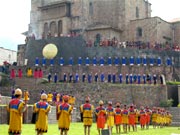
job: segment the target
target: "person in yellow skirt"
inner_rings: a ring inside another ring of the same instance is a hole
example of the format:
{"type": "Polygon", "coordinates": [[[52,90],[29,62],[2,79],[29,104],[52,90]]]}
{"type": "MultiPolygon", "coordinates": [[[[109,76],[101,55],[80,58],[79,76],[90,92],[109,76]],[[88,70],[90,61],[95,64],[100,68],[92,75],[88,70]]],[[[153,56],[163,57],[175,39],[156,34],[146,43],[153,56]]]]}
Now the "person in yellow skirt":
{"type": "Polygon", "coordinates": [[[22,115],[24,114],[22,114],[27,108],[26,104],[21,100],[22,94],[22,93],[21,89],[16,89],[15,92],[15,98],[10,101],[8,107],[7,105],[7,109],[10,114],[9,124],[9,128],[8,131],[9,135],[21,135],[22,129],[22,115]]]}
{"type": "Polygon", "coordinates": [[[43,135],[43,133],[47,133],[48,129],[48,114],[50,110],[51,109],[49,104],[45,101],[47,101],[47,96],[44,92],[41,96],[41,100],[38,102],[34,104],[34,112],[37,113],[37,120],[35,124],[35,130],[37,131],[37,135],[43,135]]]}
{"type": "Polygon", "coordinates": [[[58,126],[60,130],[60,135],[67,135],[70,125],[71,120],[70,117],[71,119],[71,114],[73,110],[73,107],[69,104],[68,103],[69,97],[68,95],[64,95],[63,98],[64,102],[58,106],[58,112],[56,113],[60,114],[57,116],[59,116],[58,121],[58,126]]]}
{"type": "Polygon", "coordinates": [[[27,77],[32,77],[32,73],[33,75],[32,70],[31,68],[30,68],[28,68],[27,73],[27,77]]]}
{"type": "Polygon", "coordinates": [[[136,105],[134,106],[135,114],[135,131],[137,131],[137,124],[139,124],[139,118],[140,114],[139,116],[139,111],[136,107],[136,105]]]}
{"type": "Polygon", "coordinates": [[[153,107],[152,112],[152,122],[153,128],[156,128],[157,124],[157,111],[156,107],[153,107]]]}
{"type": "Polygon", "coordinates": [[[109,101],[108,103],[108,107],[106,108],[107,118],[107,124],[109,131],[110,135],[112,134],[112,129],[114,125],[114,122],[115,110],[112,105],[112,101],[109,101]]]}
{"type": "Polygon", "coordinates": [[[28,103],[26,102],[29,101],[29,93],[26,89],[24,92],[24,102],[28,103]]]}
{"type": "Polygon", "coordinates": [[[129,115],[127,108],[127,107],[125,104],[124,107],[122,111],[122,119],[123,129],[126,134],[127,132],[127,127],[129,123],[128,117],[129,115]]]}
{"type": "Polygon", "coordinates": [[[86,97],[85,102],[85,104],[81,105],[80,110],[83,116],[84,130],[84,135],[90,135],[90,129],[92,125],[93,121],[93,115],[94,107],[91,103],[90,105],[90,98],[88,97],[86,97]]]}

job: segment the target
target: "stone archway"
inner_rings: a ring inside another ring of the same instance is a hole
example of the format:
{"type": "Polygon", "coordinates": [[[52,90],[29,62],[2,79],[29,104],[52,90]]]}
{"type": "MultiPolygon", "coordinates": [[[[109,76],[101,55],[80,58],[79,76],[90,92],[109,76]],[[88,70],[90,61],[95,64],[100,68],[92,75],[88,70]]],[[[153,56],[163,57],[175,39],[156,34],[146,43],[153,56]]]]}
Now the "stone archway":
{"type": "Polygon", "coordinates": [[[56,23],[55,21],[54,21],[50,23],[50,32],[52,36],[56,36],[54,35],[57,34],[56,23]]]}
{"type": "Polygon", "coordinates": [[[59,35],[62,34],[63,30],[63,25],[62,20],[59,20],[58,23],[58,33],[59,35]]]}
{"type": "Polygon", "coordinates": [[[43,35],[46,39],[49,31],[48,24],[49,23],[45,23],[44,26],[44,33],[43,34],[45,35],[43,35]]]}

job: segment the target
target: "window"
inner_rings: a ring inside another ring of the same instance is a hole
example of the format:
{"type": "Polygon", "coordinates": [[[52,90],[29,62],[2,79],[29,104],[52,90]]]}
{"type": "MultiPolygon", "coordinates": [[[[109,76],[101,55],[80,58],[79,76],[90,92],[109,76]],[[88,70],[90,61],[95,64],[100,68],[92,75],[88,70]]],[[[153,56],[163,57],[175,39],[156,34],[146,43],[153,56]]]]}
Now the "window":
{"type": "Polygon", "coordinates": [[[89,4],[89,14],[92,15],[93,15],[93,5],[91,1],[89,4]]]}
{"type": "Polygon", "coordinates": [[[142,28],[138,27],[137,30],[137,37],[142,37],[143,33],[142,28]]]}
{"type": "Polygon", "coordinates": [[[139,18],[139,9],[140,8],[136,7],[136,18],[139,18]]]}

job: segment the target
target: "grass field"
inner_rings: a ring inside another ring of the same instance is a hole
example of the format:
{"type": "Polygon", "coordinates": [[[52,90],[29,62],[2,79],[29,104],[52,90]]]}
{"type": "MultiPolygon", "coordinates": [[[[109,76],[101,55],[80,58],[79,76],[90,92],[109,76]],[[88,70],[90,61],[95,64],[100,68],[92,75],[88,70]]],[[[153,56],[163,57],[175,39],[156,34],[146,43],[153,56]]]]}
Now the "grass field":
{"type": "MultiPolygon", "coordinates": [[[[171,135],[172,133],[180,135],[180,129],[177,128],[179,127],[165,127],[161,129],[153,129],[151,126],[149,130],[141,130],[138,126],[138,130],[139,131],[135,132],[130,131],[132,132],[127,133],[127,135],[171,135]]],[[[71,123],[70,129],[68,135],[84,135],[83,132],[83,124],[81,123],[71,123]]],[[[23,126],[23,130],[22,135],[36,135],[33,124],[24,124],[23,126]]],[[[58,135],[60,134],[58,129],[57,124],[50,124],[49,126],[48,133],[47,133],[43,135],[58,135]]],[[[8,129],[8,125],[0,125],[0,135],[8,135],[7,133],[8,129]]],[[[91,135],[98,135],[98,133],[96,129],[96,125],[94,123],[91,129],[91,135]]],[[[119,135],[115,133],[115,127],[114,127],[112,135],[119,135]]],[[[123,134],[125,133],[120,133],[123,134]]]]}

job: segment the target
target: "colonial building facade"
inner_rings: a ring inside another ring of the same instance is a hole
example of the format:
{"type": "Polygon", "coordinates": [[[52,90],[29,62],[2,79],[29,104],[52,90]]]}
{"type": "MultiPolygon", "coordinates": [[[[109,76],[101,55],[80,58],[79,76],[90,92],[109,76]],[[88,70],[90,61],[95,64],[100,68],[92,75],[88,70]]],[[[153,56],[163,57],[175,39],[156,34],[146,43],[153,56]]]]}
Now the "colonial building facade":
{"type": "Polygon", "coordinates": [[[121,41],[134,41],[141,40],[139,41],[160,42],[175,42],[180,43],[179,39],[177,36],[180,31],[180,22],[170,23],[165,21],[158,17],[151,17],[151,4],[146,0],[31,0],[31,18],[29,28],[29,35],[35,35],[36,39],[46,38],[50,34],[51,36],[66,35],[70,33],[76,33],[83,34],[86,40],[94,40],[97,38],[105,39],[110,38],[110,39],[115,38],[121,41]]]}

